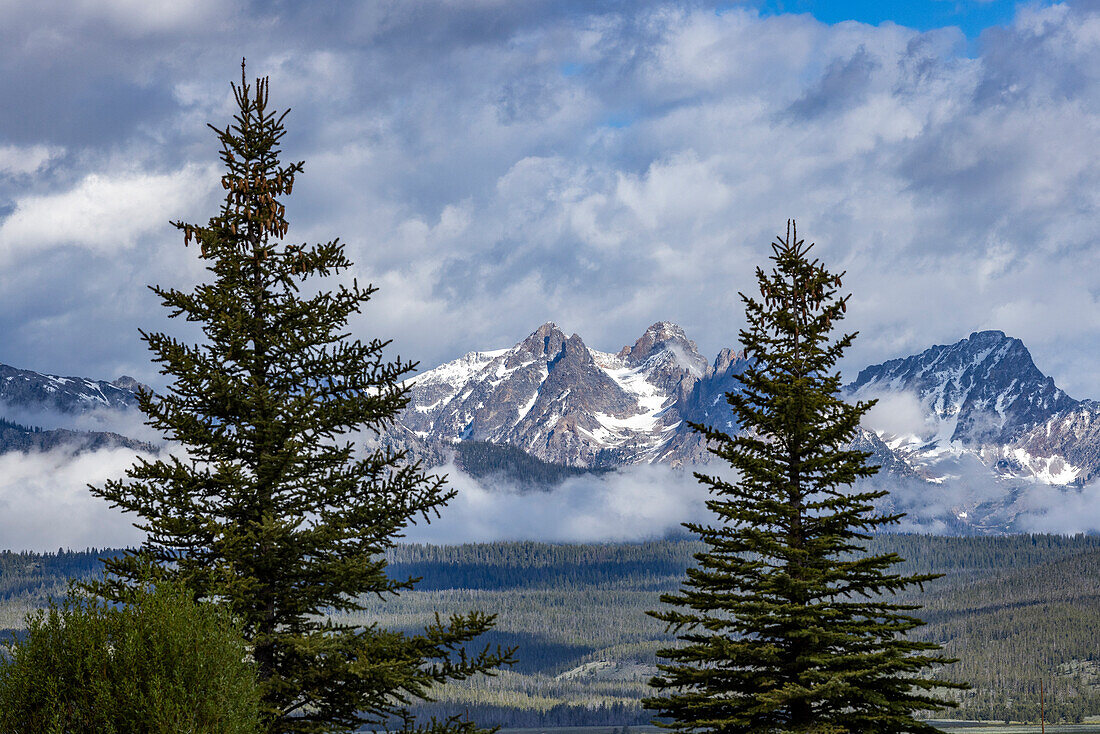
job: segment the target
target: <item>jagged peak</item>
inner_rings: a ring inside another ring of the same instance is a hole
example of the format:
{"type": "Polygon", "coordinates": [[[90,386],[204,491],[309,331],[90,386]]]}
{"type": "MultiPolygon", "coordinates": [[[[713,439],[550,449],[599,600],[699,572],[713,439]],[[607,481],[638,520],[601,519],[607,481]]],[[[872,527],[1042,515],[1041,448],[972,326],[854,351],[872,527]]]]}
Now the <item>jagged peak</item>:
{"type": "Polygon", "coordinates": [[[729,348],[722,348],[718,354],[713,364],[713,372],[716,374],[721,374],[727,371],[731,365],[746,359],[745,350],[736,350],[729,348]]]}
{"type": "Polygon", "coordinates": [[[551,335],[555,333],[563,333],[554,321],[547,321],[537,328],[530,336],[536,336],[543,337],[551,335]]]}
{"type": "Polygon", "coordinates": [[[659,321],[647,328],[646,334],[652,334],[656,338],[662,340],[673,338],[687,339],[686,334],[682,328],[676,323],[669,321],[659,321]]]}
{"type": "Polygon", "coordinates": [[[558,364],[565,362],[572,364],[593,364],[594,362],[591,352],[584,343],[582,339],[578,334],[574,333],[567,339],[562,342],[560,348],[553,361],[558,364]]]}
{"type": "Polygon", "coordinates": [[[1030,358],[1030,352],[1019,338],[1009,336],[1000,330],[984,330],[973,332],[965,339],[947,348],[949,349],[980,350],[1001,347],[1007,348],[1005,353],[1020,353],[1027,354],[1030,358]]]}
{"type": "Polygon", "coordinates": [[[553,321],[548,321],[539,327],[514,348],[517,357],[523,354],[538,358],[553,359],[560,351],[568,338],[553,321]]]}
{"type": "Polygon", "coordinates": [[[992,329],[994,330],[984,330],[972,332],[967,339],[962,341],[1005,341],[1003,340],[1019,341],[1019,340],[1008,336],[1001,330],[992,329]]]}
{"type": "Polygon", "coordinates": [[[630,364],[638,364],[649,358],[654,354],[672,348],[678,348],[684,352],[684,356],[689,362],[705,364],[705,360],[698,354],[696,344],[687,337],[683,329],[677,324],[667,321],[659,321],[650,326],[632,346],[624,346],[617,356],[630,364]]]}
{"type": "Polygon", "coordinates": [[[123,375],[108,384],[117,388],[137,393],[141,389],[147,392],[152,392],[151,388],[128,375],[123,375]]]}
{"type": "Polygon", "coordinates": [[[959,360],[977,363],[993,357],[995,363],[1005,359],[1020,360],[1023,368],[1016,371],[1032,379],[1041,375],[1035,366],[1029,351],[1020,339],[1008,336],[1001,330],[974,331],[967,337],[952,344],[939,344],[909,356],[891,359],[879,364],[869,366],[860,371],[851,387],[858,387],[866,383],[900,371],[929,375],[944,370],[952,372],[959,368],[959,360]]]}

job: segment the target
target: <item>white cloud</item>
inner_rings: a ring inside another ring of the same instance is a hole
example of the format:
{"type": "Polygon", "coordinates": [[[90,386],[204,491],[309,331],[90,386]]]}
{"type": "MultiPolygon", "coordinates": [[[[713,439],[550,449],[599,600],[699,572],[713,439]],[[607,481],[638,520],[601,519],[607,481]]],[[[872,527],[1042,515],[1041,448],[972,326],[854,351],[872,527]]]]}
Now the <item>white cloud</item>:
{"type": "Polygon", "coordinates": [[[31,27],[37,23],[48,22],[61,34],[65,28],[86,28],[93,32],[102,32],[104,24],[127,37],[133,37],[194,29],[202,23],[213,23],[235,12],[239,4],[236,0],[188,0],[181,2],[174,0],[36,0],[32,3],[16,2],[0,2],[0,20],[12,24],[26,24],[31,27]]]}
{"type": "Polygon", "coordinates": [[[130,33],[139,34],[184,29],[192,29],[203,23],[216,22],[219,16],[235,9],[237,3],[232,0],[187,0],[183,2],[176,0],[80,0],[75,4],[80,13],[85,14],[89,19],[102,18],[130,33]]]}
{"type": "Polygon", "coordinates": [[[934,428],[924,410],[918,397],[913,393],[902,391],[892,391],[880,395],[860,394],[856,397],[861,400],[876,399],[876,403],[863,417],[862,424],[871,430],[897,436],[924,436],[930,428],[934,428]]]}
{"type": "Polygon", "coordinates": [[[113,255],[133,248],[144,236],[170,231],[169,221],[178,217],[181,211],[194,210],[197,201],[204,200],[217,183],[217,174],[205,166],[190,165],[168,174],[122,173],[106,175],[91,172],[69,190],[48,194],[33,194],[18,199],[14,210],[0,225],[0,259],[7,260],[57,246],[75,246],[105,255],[113,255]]]}
{"type": "Polygon", "coordinates": [[[628,541],[657,538],[681,531],[681,522],[707,520],[708,513],[703,504],[706,491],[688,472],[661,465],[641,465],[602,475],[586,475],[570,479],[550,491],[521,491],[507,484],[483,485],[451,465],[440,470],[448,474],[450,486],[458,490],[458,495],[431,524],[414,526],[408,534],[408,541],[450,543],[534,539],[550,542],[628,541]]]}
{"type": "Polygon", "coordinates": [[[59,156],[63,150],[43,145],[21,146],[7,145],[0,147],[0,176],[23,176],[37,173],[53,159],[59,156]]]}
{"type": "Polygon", "coordinates": [[[1100,532],[1100,484],[1094,484],[1081,488],[1063,488],[1038,486],[1030,490],[1021,502],[1026,512],[1021,523],[1021,529],[1032,532],[1075,533],[1093,533],[1100,532]]]}
{"type": "Polygon", "coordinates": [[[125,547],[140,543],[143,537],[131,524],[135,518],[110,507],[106,501],[92,496],[86,484],[100,485],[107,479],[119,478],[134,461],[135,452],[123,449],[102,450],[74,455],[63,449],[46,452],[11,452],[0,454],[0,541],[4,549],[46,551],[64,547],[78,549],[89,547],[125,547]]]}
{"type": "MultiPolygon", "coordinates": [[[[217,185],[217,172],[200,167],[215,147],[202,121],[227,122],[227,87],[243,54],[255,73],[273,73],[272,102],[292,108],[285,156],[308,162],[289,205],[293,239],[344,237],[363,277],[384,287],[356,325],[357,335],[395,335],[395,350],[431,366],[469,350],[512,344],[548,318],[568,325],[595,347],[615,350],[657,319],[678,320],[709,355],[734,343],[743,318],[737,291],[754,289],[752,268],[767,263],[768,242],[792,215],[854,294],[846,327],[861,330],[844,370],[956,340],[979,328],[1000,328],[1023,339],[1043,367],[1076,397],[1100,396],[1100,319],[1093,273],[1099,270],[1100,162],[1086,152],[1100,148],[1100,14],[1090,5],[1022,6],[1012,26],[988,32],[970,59],[957,28],[920,33],[894,24],[821,24],[808,15],[761,16],[751,9],[689,9],[675,3],[573,4],[322,6],[325,12],[255,4],[248,16],[205,4],[159,16],[122,0],[102,10],[146,28],[202,20],[204,31],[181,44],[101,39],[101,24],[41,22],[27,34],[31,4],[17,4],[24,24],[5,49],[16,68],[46,69],[57,83],[7,93],[12,110],[50,103],[34,131],[0,114],[0,134],[67,151],[55,177],[37,176],[33,187],[0,184],[0,212],[16,207],[0,225],[4,283],[40,282],[27,255],[71,244],[128,270],[127,289],[177,277],[179,261],[146,255],[143,244],[217,185]],[[54,36],[59,48],[81,49],[80,63],[50,67],[56,52],[31,54],[54,36]],[[131,157],[134,171],[175,171],[153,175],[119,172],[118,157],[131,157]]],[[[73,299],[36,297],[50,313],[22,319],[51,329],[45,336],[0,323],[0,361],[31,354],[57,362],[50,370],[110,372],[61,347],[96,329],[133,331],[148,315],[136,307],[112,320],[82,316],[114,310],[115,289],[105,287],[73,299]]],[[[59,295],[88,276],[84,259],[55,274],[59,295]]],[[[135,339],[132,352],[109,363],[140,363],[146,357],[135,339]]]]}

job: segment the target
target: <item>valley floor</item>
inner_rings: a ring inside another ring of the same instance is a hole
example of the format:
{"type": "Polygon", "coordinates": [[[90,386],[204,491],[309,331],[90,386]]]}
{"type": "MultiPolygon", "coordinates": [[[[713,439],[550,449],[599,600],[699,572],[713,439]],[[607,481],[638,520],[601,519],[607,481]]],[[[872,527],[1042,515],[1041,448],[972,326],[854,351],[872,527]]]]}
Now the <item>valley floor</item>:
{"type": "MultiPolygon", "coordinates": [[[[645,611],[656,608],[660,592],[675,590],[699,545],[685,540],[628,544],[556,545],[527,542],[437,546],[405,545],[390,552],[390,573],[394,578],[420,577],[416,590],[385,601],[366,598],[367,610],[341,620],[416,631],[440,615],[477,609],[498,615],[495,629],[477,643],[518,647],[516,666],[493,677],[481,677],[435,690],[436,701],[419,707],[421,715],[464,715],[482,725],[499,725],[519,731],[600,734],[629,725],[631,733],[646,732],[652,716],[638,702],[648,694],[658,649],[674,641],[645,611]]],[[[943,572],[943,577],[901,598],[923,605],[921,637],[940,642],[958,662],[937,674],[971,683],[973,689],[958,695],[958,708],[939,715],[963,720],[949,728],[1006,733],[1037,728],[976,727],[973,720],[1039,722],[1039,684],[1045,689],[1047,720],[1072,724],[1100,714],[1100,536],[1027,536],[963,538],[884,534],[873,539],[872,552],[897,551],[904,560],[901,573],[943,572]]],[[[0,627],[16,628],[25,612],[43,604],[46,594],[63,594],[67,577],[98,573],[98,551],[81,554],[0,554],[0,627]]],[[[1048,725],[1049,732],[1100,731],[1100,725],[1055,729],[1048,725]]]]}

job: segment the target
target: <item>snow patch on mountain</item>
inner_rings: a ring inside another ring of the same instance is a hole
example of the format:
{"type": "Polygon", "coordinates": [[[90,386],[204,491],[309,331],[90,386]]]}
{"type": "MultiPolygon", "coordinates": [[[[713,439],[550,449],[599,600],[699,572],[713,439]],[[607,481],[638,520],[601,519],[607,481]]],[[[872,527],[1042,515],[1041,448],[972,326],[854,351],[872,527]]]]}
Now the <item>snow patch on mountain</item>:
{"type": "MultiPolygon", "coordinates": [[[[511,444],[543,459],[577,466],[616,465],[661,461],[675,464],[699,459],[699,442],[687,439],[688,400],[696,386],[718,377],[719,360],[710,366],[679,326],[666,321],[655,323],[633,344],[614,354],[588,348],[576,334],[568,338],[554,323],[546,323],[512,348],[472,353],[409,380],[411,403],[400,419],[403,428],[423,440],[444,444],[469,439],[511,444]]],[[[720,364],[728,373],[730,358],[720,364]]]]}

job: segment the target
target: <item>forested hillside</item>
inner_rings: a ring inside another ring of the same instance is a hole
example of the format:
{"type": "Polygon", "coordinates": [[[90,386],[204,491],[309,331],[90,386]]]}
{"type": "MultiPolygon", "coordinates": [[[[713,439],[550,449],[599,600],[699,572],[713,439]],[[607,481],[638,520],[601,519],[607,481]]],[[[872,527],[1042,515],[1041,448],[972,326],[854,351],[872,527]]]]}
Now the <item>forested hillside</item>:
{"type": "Polygon", "coordinates": [[[611,467],[582,468],[544,461],[518,448],[505,444],[467,440],[454,444],[455,463],[468,474],[476,478],[495,476],[514,483],[520,487],[533,487],[537,489],[548,489],[570,478],[594,473],[598,474],[612,471],[611,467]]]}
{"type": "MultiPolygon", "coordinates": [[[[391,577],[419,577],[418,590],[382,603],[375,600],[360,620],[406,630],[420,629],[439,613],[479,608],[499,614],[498,626],[478,643],[519,645],[518,665],[495,678],[480,678],[439,689],[436,703],[422,706],[422,713],[466,713],[479,722],[510,726],[631,725],[649,722],[650,715],[638,705],[652,671],[655,649],[672,639],[644,612],[655,607],[659,592],[675,588],[699,544],[689,541],[663,541],[633,544],[559,545],[528,542],[443,546],[403,545],[389,552],[391,577]]],[[[883,535],[873,539],[872,550],[896,550],[905,560],[902,572],[944,572],[944,577],[906,597],[924,606],[922,636],[942,642],[960,661],[944,673],[972,683],[975,689],[960,696],[960,708],[944,715],[959,718],[1038,720],[1040,679],[1045,687],[1047,719],[1072,721],[1100,714],[1100,537],[1032,535],[978,538],[883,535]]],[[[17,627],[25,611],[42,604],[46,595],[63,591],[67,576],[84,577],[98,572],[98,558],[111,550],[44,554],[0,553],[0,627],[17,627]]]]}
{"type": "MultiPolygon", "coordinates": [[[[675,588],[700,545],[692,541],[594,545],[555,545],[535,543],[498,543],[440,547],[407,545],[390,552],[393,575],[420,577],[419,590],[371,610],[387,624],[413,627],[426,623],[433,613],[484,607],[502,615],[493,641],[520,645],[520,664],[511,672],[449,688],[431,708],[434,713],[476,713],[480,720],[515,726],[645,723],[650,715],[636,705],[655,663],[654,650],[672,639],[644,611],[654,608],[658,592],[675,588]]],[[[873,551],[894,550],[906,561],[898,567],[904,573],[939,572],[945,576],[903,597],[925,606],[922,636],[943,642],[961,661],[942,674],[973,683],[975,689],[960,696],[960,709],[943,714],[955,718],[1038,720],[1040,676],[1045,680],[1047,720],[1077,720],[1100,712],[1100,537],[1036,535],[973,538],[880,534],[870,543],[873,551]]]]}
{"type": "Polygon", "coordinates": [[[0,630],[22,627],[24,615],[30,610],[42,607],[50,595],[59,596],[63,594],[70,578],[83,579],[100,573],[102,564],[98,559],[107,555],[115,555],[117,551],[90,548],[84,551],[75,551],[60,549],[55,553],[43,553],[0,551],[0,630]]]}

